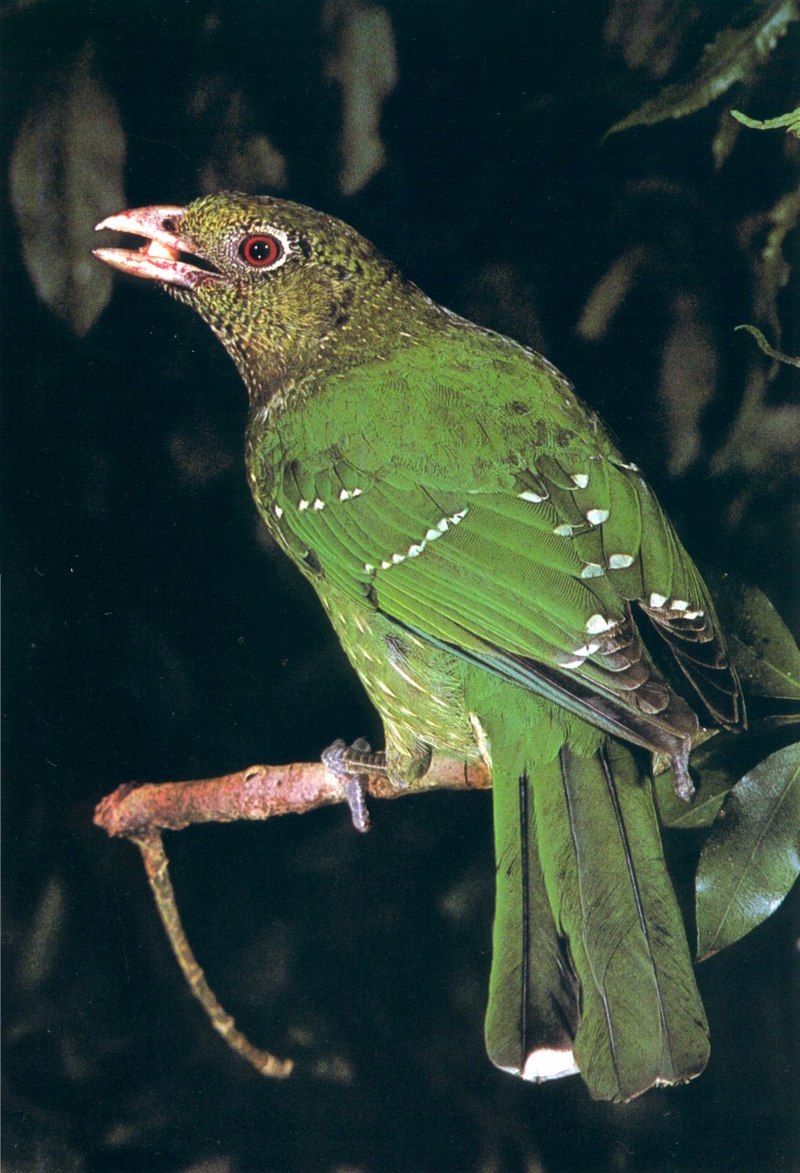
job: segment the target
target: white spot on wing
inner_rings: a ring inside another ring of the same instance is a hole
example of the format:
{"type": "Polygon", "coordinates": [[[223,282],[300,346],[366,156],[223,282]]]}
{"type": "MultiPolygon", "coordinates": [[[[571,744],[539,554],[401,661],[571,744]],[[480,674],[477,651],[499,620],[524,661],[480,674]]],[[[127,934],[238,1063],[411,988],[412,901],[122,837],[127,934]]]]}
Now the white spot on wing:
{"type": "Polygon", "coordinates": [[[305,499],[301,499],[298,504],[299,511],[303,511],[307,510],[309,506],[309,502],[305,499]]]}
{"type": "Polygon", "coordinates": [[[553,533],[558,536],[567,537],[572,537],[575,528],[569,524],[561,524],[553,529],[553,533]]]}
{"type": "Polygon", "coordinates": [[[417,542],[411,544],[405,553],[392,553],[390,562],[385,561],[380,564],[383,569],[387,569],[392,565],[398,564],[409,558],[417,557],[423,552],[428,542],[434,541],[446,533],[449,527],[458,525],[467,515],[469,511],[468,506],[452,515],[443,517],[437,522],[435,527],[427,530],[424,537],[417,542]]]}
{"type": "Polygon", "coordinates": [[[579,576],[583,579],[598,577],[604,575],[604,568],[599,564],[591,562],[585,564],[579,576]]]}
{"type": "Polygon", "coordinates": [[[283,510],[279,504],[275,504],[273,508],[276,518],[281,519],[283,515],[283,510]]]}
{"type": "Polygon", "coordinates": [[[601,645],[600,641],[591,641],[575,649],[574,650],[574,654],[584,658],[589,656],[598,651],[601,645]]]}
{"type": "Polygon", "coordinates": [[[571,480],[573,481],[577,488],[582,489],[587,488],[589,481],[588,474],[582,473],[571,474],[571,480]]]}
{"type": "Polygon", "coordinates": [[[325,502],[317,496],[314,501],[312,506],[313,510],[319,511],[325,508],[325,502]]]}
{"type": "Polygon", "coordinates": [[[673,599],[670,603],[670,609],[676,611],[685,611],[688,609],[689,605],[688,601],[680,599],[673,599]]]}
{"type": "Polygon", "coordinates": [[[608,565],[610,569],[620,569],[630,567],[634,561],[634,556],[629,554],[615,553],[608,556],[608,565]]]}
{"type": "Polygon", "coordinates": [[[667,600],[667,596],[654,592],[650,594],[649,601],[649,606],[653,608],[659,609],[663,607],[667,600]]]}
{"type": "Polygon", "coordinates": [[[596,508],[588,510],[585,516],[590,525],[595,526],[602,524],[609,518],[609,511],[605,509],[598,509],[596,508]]]}
{"type": "Polygon", "coordinates": [[[585,625],[585,630],[590,634],[602,634],[610,630],[618,625],[618,621],[604,616],[597,612],[589,617],[585,625]]]}
{"type": "Polygon", "coordinates": [[[534,503],[540,503],[546,500],[546,496],[540,495],[531,491],[525,491],[518,494],[518,497],[524,500],[534,503]]]}

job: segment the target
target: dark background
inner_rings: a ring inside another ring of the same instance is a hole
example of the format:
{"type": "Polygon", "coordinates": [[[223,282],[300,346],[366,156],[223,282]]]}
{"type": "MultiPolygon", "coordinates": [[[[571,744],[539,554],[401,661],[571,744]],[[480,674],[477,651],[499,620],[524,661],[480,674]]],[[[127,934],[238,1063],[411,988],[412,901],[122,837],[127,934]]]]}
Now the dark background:
{"type": "MultiPolygon", "coordinates": [[[[200,320],[144,284],[117,279],[109,306],[91,328],[76,319],[74,290],[48,309],[26,272],[7,193],[2,226],[5,435],[5,1082],[4,1169],[54,1171],[248,1171],[785,1170],[798,1168],[796,896],[757,931],[700,969],[714,1047],[707,1073],[686,1088],[652,1092],[628,1107],[592,1104],[578,1079],[532,1088],[494,1071],[482,1050],[493,880],[489,795],[439,794],[376,806],[371,834],[358,837],[339,808],[262,825],[195,828],[166,838],[179,900],[195,950],[221,1000],[255,1041],[299,1060],[290,1082],[267,1083],[224,1048],[184,986],[157,921],[135,849],[92,828],[92,805],[121,781],[206,777],[257,762],[313,760],[336,736],[381,738],[374,716],[307,587],[259,532],[240,460],[246,398],[232,365],[200,320]]],[[[356,191],[341,191],[343,99],[367,67],[348,58],[346,30],[362,9],[357,3],[33,3],[4,6],[4,131],[9,155],[63,109],[63,142],[84,150],[98,126],[65,99],[81,61],[114,108],[126,140],[125,204],[182,203],[214,185],[274,191],[342,216],[370,237],[435,299],[544,350],[573,380],[647,472],[700,564],[732,570],[764,588],[790,623],[798,565],[797,512],[789,491],[798,469],[796,371],[773,368],[735,324],[755,321],[791,354],[800,350],[788,296],[769,287],[760,261],[770,210],[791,187],[798,149],[780,132],[742,131],[721,167],[710,149],[732,106],[766,118],[791,110],[796,25],[751,82],[691,116],[601,140],[611,124],[694,64],[704,44],[737,12],[731,3],[387,1],[399,76],[381,111],[386,164],[356,191]]],[[[53,265],[76,232],[64,147],[43,136],[39,176],[16,175],[49,220],[53,265]]],[[[84,173],[99,177],[110,131],[84,173]]]]}

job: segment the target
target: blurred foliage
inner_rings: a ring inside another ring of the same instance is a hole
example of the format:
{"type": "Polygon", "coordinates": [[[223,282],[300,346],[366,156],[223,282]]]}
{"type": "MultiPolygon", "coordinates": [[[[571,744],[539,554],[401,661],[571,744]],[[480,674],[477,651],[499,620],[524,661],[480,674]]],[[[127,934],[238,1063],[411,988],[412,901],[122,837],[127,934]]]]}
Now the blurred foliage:
{"type": "Polygon", "coordinates": [[[666,86],[655,96],[612,127],[610,133],[616,133],[636,126],[651,125],[664,120],[678,118],[694,113],[715,101],[737,83],[750,82],[759,67],[773,50],[779,38],[785,34],[788,25],[800,16],[795,0],[763,0],[755,6],[759,14],[752,20],[753,4],[742,8],[739,22],[720,30],[705,48],[698,64],[688,79],[666,86]]]}
{"type": "MultiPolygon", "coordinates": [[[[303,1060],[297,1077],[278,1088],[250,1072],[213,1036],[174,969],[133,850],[107,841],[90,826],[91,805],[123,778],[208,776],[252,761],[311,760],[336,737],[378,736],[374,717],[308,590],[258,530],[241,467],[244,402],[238,377],[202,324],[154,292],[120,280],[101,319],[109,278],[88,259],[92,222],[125,206],[184,201],[219,186],[276,191],[350,220],[437,300],[543,350],[607,419],[628,455],[644,467],[697,559],[756,583],[797,627],[799,411],[795,368],[772,361],[734,327],[750,321],[780,352],[800,354],[793,275],[798,251],[797,137],[746,130],[729,108],[770,116],[795,105],[798,27],[793,3],[762,5],[748,18],[722,0],[610,0],[606,3],[457,0],[298,0],[71,3],[67,0],[17,0],[2,9],[5,89],[2,119],[11,164],[3,231],[5,410],[5,658],[5,1170],[265,1170],[765,1170],[790,1168],[797,1152],[795,895],[760,927],[698,971],[712,1028],[712,1063],[702,1079],[621,1109],[589,1103],[577,1080],[527,1088],[489,1067],[481,1035],[490,935],[493,869],[489,797],[439,794],[380,806],[370,836],[355,836],[338,810],[267,826],[192,829],[168,842],[188,934],[215,990],[254,1039],[303,1060]],[[663,86],[682,86],[708,45],[730,45],[726,93],[682,116],[601,139],[663,86]]],[[[668,846],[688,898],[705,831],[670,835],[668,846]]],[[[734,749],[723,734],[704,747],[708,779],[734,749]]],[[[780,754],[771,728],[758,752],[780,754]]]]}
{"type": "Polygon", "coordinates": [[[398,80],[395,44],[391,19],[385,8],[356,0],[327,0],[322,11],[322,26],[334,47],[326,62],[325,75],[339,84],[342,96],[341,139],[342,168],[339,177],[340,190],[347,197],[359,191],[382,169],[385,162],[385,150],[379,133],[383,102],[390,95],[398,80]]]}
{"type": "Polygon", "coordinates": [[[114,101],[92,74],[92,42],[87,42],[74,65],[65,69],[43,90],[24,119],[12,155],[10,169],[11,197],[21,234],[23,254],[30,279],[43,301],[81,336],[87,332],[110,299],[112,281],[87,257],[86,240],[101,210],[124,203],[123,181],[125,140],[114,101]]]}

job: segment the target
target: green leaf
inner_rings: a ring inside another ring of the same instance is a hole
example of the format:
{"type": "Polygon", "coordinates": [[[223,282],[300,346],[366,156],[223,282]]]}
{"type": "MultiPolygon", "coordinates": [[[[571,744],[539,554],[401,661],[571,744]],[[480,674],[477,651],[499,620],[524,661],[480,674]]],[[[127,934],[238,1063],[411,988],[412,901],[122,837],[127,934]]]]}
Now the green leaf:
{"type": "Polygon", "coordinates": [[[718,576],[708,575],[708,579],[722,626],[727,633],[730,654],[739,676],[746,697],[784,698],[800,702],[800,651],[791,633],[769,600],[762,591],[729,575],[718,576]]]}
{"type": "Polygon", "coordinates": [[[800,870],[800,744],[795,743],[780,750],[743,777],[733,789],[724,806],[724,818],[705,845],[701,856],[696,880],[698,957],[703,959],[733,943],[757,926],[777,909],[793,885],[800,870]]]}
{"type": "Polygon", "coordinates": [[[762,130],[785,128],[791,133],[800,136],[800,106],[787,114],[766,120],[756,120],[737,110],[730,110],[731,115],[740,123],[750,128],[762,130]]]}
{"type": "Polygon", "coordinates": [[[607,134],[614,134],[638,125],[650,125],[669,119],[683,117],[707,106],[736,83],[749,79],[762,61],[766,59],[791,22],[800,16],[796,0],[775,0],[768,4],[760,4],[758,18],[744,27],[729,27],[719,32],[713,41],[707,45],[695,70],[686,80],[670,85],[613,126],[607,134]]]}
{"type": "Polygon", "coordinates": [[[735,327],[736,332],[743,330],[750,333],[755,339],[761,351],[768,356],[784,364],[800,367],[800,357],[795,357],[784,354],[773,347],[767,340],[762,332],[756,327],[750,324],[742,324],[735,327]]]}
{"type": "MultiPolygon", "coordinates": [[[[725,442],[712,459],[711,470],[714,476],[752,474],[763,475],[764,468],[782,470],[788,462],[786,457],[791,445],[788,440],[796,430],[796,422],[791,419],[792,405],[773,405],[767,398],[769,384],[780,369],[775,363],[766,369],[762,363],[752,363],[746,382],[744,396],[736,421],[725,442]]],[[[781,323],[778,307],[778,294],[789,282],[791,271],[788,258],[783,254],[786,241],[800,220],[800,191],[793,188],[787,192],[765,213],[748,219],[742,226],[744,242],[753,274],[753,312],[755,319],[767,327],[772,337],[779,341],[781,336],[781,323]]]]}

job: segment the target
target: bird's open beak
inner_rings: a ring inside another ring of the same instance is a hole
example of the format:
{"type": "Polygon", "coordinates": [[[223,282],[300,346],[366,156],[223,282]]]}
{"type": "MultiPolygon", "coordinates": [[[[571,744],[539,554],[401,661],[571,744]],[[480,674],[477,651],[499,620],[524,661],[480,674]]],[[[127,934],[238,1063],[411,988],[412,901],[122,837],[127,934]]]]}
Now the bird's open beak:
{"type": "Polygon", "coordinates": [[[119,213],[108,217],[96,225],[95,231],[107,229],[147,238],[146,243],[138,250],[115,248],[102,248],[93,250],[94,256],[115,268],[138,277],[150,279],[193,290],[201,285],[221,280],[221,274],[195,251],[196,245],[181,235],[180,228],[185,211],[183,207],[161,206],[149,206],[119,213]]]}

